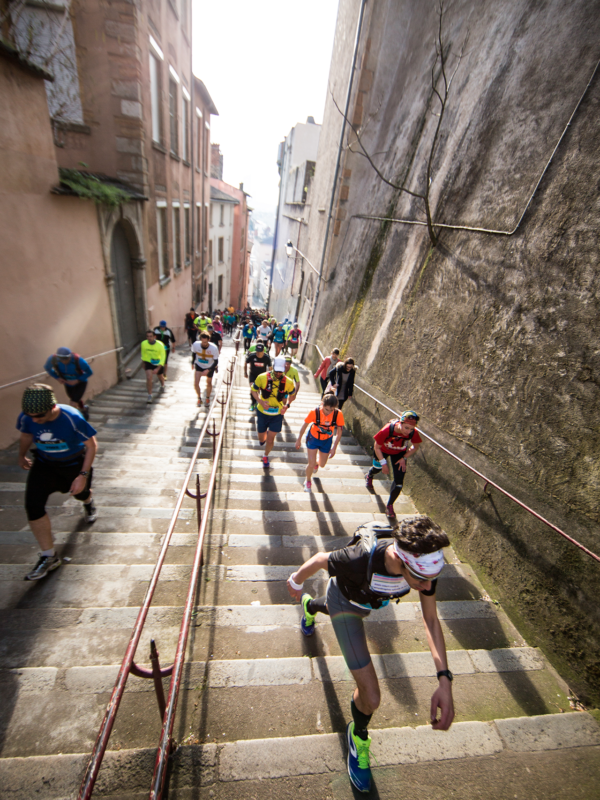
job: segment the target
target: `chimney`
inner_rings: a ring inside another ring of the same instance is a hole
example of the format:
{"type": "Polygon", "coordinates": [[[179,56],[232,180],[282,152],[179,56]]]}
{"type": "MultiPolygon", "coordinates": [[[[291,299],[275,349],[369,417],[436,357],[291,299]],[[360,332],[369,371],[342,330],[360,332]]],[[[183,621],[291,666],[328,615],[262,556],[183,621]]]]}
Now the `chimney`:
{"type": "Polygon", "coordinates": [[[211,177],[221,180],[223,179],[223,157],[220,151],[220,145],[215,143],[211,143],[211,166],[210,173],[211,177]]]}
{"type": "Polygon", "coordinates": [[[240,182],[239,185],[239,190],[243,192],[244,190],[244,186],[243,182],[240,182]]]}

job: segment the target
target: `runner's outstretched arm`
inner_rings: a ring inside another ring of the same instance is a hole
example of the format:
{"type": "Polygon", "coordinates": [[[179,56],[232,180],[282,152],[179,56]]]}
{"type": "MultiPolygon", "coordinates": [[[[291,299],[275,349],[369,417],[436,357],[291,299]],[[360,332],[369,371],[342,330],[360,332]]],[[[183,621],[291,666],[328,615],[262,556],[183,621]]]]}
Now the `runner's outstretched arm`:
{"type": "MultiPolygon", "coordinates": [[[[435,596],[428,596],[421,594],[421,608],[429,646],[437,671],[448,669],[445,643],[443,634],[437,613],[435,596]]],[[[452,682],[443,675],[439,680],[439,685],[431,698],[431,717],[432,727],[437,730],[448,730],[454,718],[454,710],[452,692],[452,682]],[[441,712],[439,721],[437,717],[437,711],[438,707],[441,712]]]]}
{"type": "MultiPolygon", "coordinates": [[[[327,570],[329,554],[324,552],[316,554],[306,561],[294,575],[294,582],[297,584],[303,584],[309,578],[322,569],[327,570]]],[[[288,591],[291,597],[299,601],[301,600],[303,591],[293,589],[290,584],[290,580],[288,577],[287,585],[288,591]]]]}
{"type": "Polygon", "coordinates": [[[306,422],[304,422],[302,427],[298,435],[298,437],[295,444],[295,448],[298,450],[300,449],[302,441],[302,437],[306,429],[310,423],[306,422]]]}

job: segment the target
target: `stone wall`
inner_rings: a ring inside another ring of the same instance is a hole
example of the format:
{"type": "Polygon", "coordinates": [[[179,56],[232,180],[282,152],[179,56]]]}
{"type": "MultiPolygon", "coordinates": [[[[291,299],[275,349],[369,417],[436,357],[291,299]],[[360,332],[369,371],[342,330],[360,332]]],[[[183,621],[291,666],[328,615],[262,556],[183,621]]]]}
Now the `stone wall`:
{"type": "MultiPolygon", "coordinates": [[[[324,273],[335,278],[323,287],[313,333],[324,351],[338,345],[360,365],[358,382],[374,388],[389,406],[418,408],[424,428],[537,509],[596,552],[600,552],[600,446],[600,375],[598,275],[598,175],[600,84],[597,74],[585,92],[596,65],[600,17],[598,4],[589,0],[488,2],[465,0],[453,4],[444,19],[442,39],[451,69],[468,32],[464,56],[454,78],[432,169],[432,213],[437,222],[504,231],[509,235],[438,229],[439,243],[434,248],[423,225],[363,219],[368,216],[423,222],[424,203],[386,185],[350,143],[343,160],[344,187],[338,195],[336,227],[324,273]],[[538,182],[582,95],[583,99],[538,188],[538,182]]],[[[581,692],[597,701],[600,672],[600,566],[498,495],[483,496],[483,485],[430,445],[424,445],[406,487],[423,510],[431,510],[450,533],[458,549],[478,564],[482,574],[581,692]]],[[[430,87],[437,19],[435,3],[383,2],[372,7],[361,45],[360,73],[351,119],[361,123],[364,141],[383,174],[394,183],[422,194],[438,107],[430,87]]],[[[346,407],[355,433],[367,440],[390,414],[379,415],[364,401],[346,407]]],[[[334,148],[319,155],[318,169],[335,159],[334,148]]],[[[434,70],[440,87],[439,63],[434,70]]]]}

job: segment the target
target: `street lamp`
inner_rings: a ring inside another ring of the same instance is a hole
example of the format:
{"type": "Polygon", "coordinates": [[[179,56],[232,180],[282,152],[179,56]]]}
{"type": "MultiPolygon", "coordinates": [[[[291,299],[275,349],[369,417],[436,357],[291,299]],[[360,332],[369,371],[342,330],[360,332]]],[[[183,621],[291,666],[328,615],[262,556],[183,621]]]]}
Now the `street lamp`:
{"type": "Polygon", "coordinates": [[[299,254],[300,257],[304,259],[317,275],[320,279],[321,275],[319,272],[310,261],[298,248],[294,246],[290,239],[286,244],[286,254],[288,258],[294,257],[294,251],[299,254]]]}
{"type": "Polygon", "coordinates": [[[294,248],[291,240],[288,240],[287,244],[286,245],[286,254],[288,258],[292,257],[294,248]]]}

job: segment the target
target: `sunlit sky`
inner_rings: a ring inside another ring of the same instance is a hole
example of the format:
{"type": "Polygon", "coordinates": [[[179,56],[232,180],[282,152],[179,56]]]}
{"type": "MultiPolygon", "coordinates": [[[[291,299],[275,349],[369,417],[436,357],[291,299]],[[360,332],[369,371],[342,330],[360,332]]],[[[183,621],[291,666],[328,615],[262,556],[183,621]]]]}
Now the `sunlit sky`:
{"type": "Polygon", "coordinates": [[[279,177],[276,162],[278,145],[294,125],[312,115],[318,124],[322,123],[337,10],[338,0],[193,0],[194,21],[193,42],[193,71],[205,84],[219,112],[219,117],[212,117],[212,141],[220,144],[224,160],[224,180],[237,187],[241,181],[251,196],[250,205],[257,210],[274,213],[277,205],[279,177]]]}

